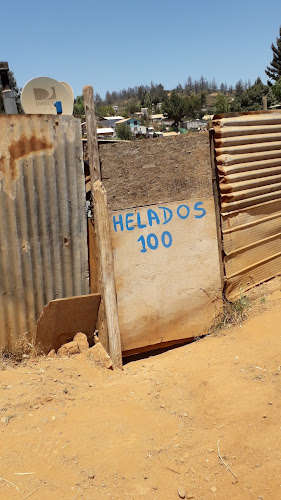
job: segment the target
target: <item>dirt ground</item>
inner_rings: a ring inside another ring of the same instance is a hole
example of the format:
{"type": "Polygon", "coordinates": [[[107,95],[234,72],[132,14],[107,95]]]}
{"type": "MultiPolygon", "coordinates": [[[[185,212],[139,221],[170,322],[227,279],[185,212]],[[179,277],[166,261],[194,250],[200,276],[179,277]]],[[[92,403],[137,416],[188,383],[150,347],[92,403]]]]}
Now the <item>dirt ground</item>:
{"type": "Polygon", "coordinates": [[[68,359],[26,359],[17,365],[10,363],[0,366],[0,430],[1,434],[0,499],[41,500],[55,498],[59,500],[90,499],[136,499],[175,500],[181,497],[199,499],[256,499],[273,500],[281,498],[281,352],[281,286],[278,280],[274,287],[265,284],[254,297],[251,315],[241,326],[233,327],[187,345],[136,361],[127,362],[122,372],[109,370],[95,366],[83,353],[68,359]]]}

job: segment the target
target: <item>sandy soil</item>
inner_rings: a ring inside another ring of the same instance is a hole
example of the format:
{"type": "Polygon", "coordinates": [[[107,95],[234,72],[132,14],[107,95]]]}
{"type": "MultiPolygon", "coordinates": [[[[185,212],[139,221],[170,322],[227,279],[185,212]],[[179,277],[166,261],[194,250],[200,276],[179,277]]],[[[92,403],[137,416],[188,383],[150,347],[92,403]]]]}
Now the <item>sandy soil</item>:
{"type": "Polygon", "coordinates": [[[0,374],[0,428],[1,436],[0,499],[55,499],[59,500],[90,499],[179,499],[179,493],[189,499],[281,499],[281,370],[280,342],[281,338],[281,292],[277,290],[272,294],[260,295],[250,318],[242,325],[161,354],[125,364],[123,372],[107,370],[92,365],[85,352],[69,359],[27,359],[18,365],[3,365],[0,374]]]}

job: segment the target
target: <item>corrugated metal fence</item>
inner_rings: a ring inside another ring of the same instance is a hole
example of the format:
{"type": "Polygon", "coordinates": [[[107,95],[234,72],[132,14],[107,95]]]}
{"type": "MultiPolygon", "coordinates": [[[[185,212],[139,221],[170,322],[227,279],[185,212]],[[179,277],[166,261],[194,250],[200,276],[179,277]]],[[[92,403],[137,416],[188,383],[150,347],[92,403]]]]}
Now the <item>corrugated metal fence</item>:
{"type": "Polygon", "coordinates": [[[216,115],[213,120],[215,148],[215,157],[219,179],[219,183],[221,207],[221,220],[226,286],[226,297],[231,300],[235,299],[239,294],[247,289],[280,273],[281,269],[281,111],[256,112],[228,115],[216,115]]]}
{"type": "Polygon", "coordinates": [[[85,189],[82,157],[82,146],[80,121],[70,116],[30,115],[0,115],[0,264],[0,345],[12,344],[26,332],[33,332],[36,322],[44,306],[51,300],[58,298],[81,295],[89,293],[85,189]]]}

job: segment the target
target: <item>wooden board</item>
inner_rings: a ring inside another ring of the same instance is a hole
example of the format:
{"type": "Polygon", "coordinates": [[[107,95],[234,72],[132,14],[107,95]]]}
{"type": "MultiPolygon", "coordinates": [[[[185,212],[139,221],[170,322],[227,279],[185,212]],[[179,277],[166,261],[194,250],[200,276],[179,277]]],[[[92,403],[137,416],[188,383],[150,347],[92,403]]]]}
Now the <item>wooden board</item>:
{"type": "Polygon", "coordinates": [[[111,224],[118,312],[123,352],[167,342],[173,340],[187,339],[205,333],[212,322],[221,305],[221,278],[219,262],[216,222],[213,197],[192,199],[111,212],[111,224]]]}
{"type": "MultiPolygon", "coordinates": [[[[119,368],[122,368],[122,356],[120,334],[118,319],[116,292],[116,288],[114,270],[110,224],[106,192],[101,182],[98,179],[93,186],[93,197],[95,225],[95,239],[98,256],[99,270],[99,282],[104,312],[104,317],[107,334],[108,346],[108,352],[114,365],[119,368]]],[[[105,332],[103,330],[103,337],[105,332]]]]}
{"type": "Polygon", "coordinates": [[[52,349],[57,349],[64,343],[72,340],[76,333],[81,332],[85,333],[90,338],[95,330],[98,311],[100,300],[100,294],[96,293],[87,295],[67,298],[54,300],[48,303],[41,314],[37,322],[36,335],[36,342],[44,352],[48,352],[52,349]]]}

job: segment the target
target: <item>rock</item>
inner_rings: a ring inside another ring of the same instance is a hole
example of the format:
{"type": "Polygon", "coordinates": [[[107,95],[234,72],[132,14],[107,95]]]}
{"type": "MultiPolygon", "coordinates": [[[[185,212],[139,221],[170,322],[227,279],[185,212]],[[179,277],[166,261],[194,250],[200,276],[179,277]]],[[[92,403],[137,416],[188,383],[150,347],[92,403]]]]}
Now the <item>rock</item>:
{"type": "Polygon", "coordinates": [[[211,487],[210,490],[212,492],[216,492],[217,490],[217,488],[215,487],[211,487]]]}
{"type": "Polygon", "coordinates": [[[8,417],[2,417],[1,420],[1,422],[7,424],[9,422],[8,417]]]}
{"type": "Polygon", "coordinates": [[[108,369],[113,369],[113,364],[111,359],[104,348],[100,342],[99,342],[89,349],[89,353],[88,355],[89,359],[93,361],[99,365],[104,367],[108,369]]]}
{"type": "Polygon", "coordinates": [[[55,349],[53,349],[48,353],[47,358],[55,358],[56,356],[56,354],[55,349]]]}
{"type": "Polygon", "coordinates": [[[88,475],[88,479],[94,479],[95,477],[95,475],[93,471],[89,471],[88,475]]]}
{"type": "Polygon", "coordinates": [[[80,350],[78,343],[74,341],[72,341],[70,342],[65,344],[58,349],[58,356],[63,357],[67,357],[72,355],[77,354],[81,351],[80,350]]]}
{"type": "Polygon", "coordinates": [[[73,340],[75,343],[76,341],[79,347],[80,351],[81,352],[82,352],[89,349],[89,345],[87,337],[84,333],[80,332],[78,332],[75,336],[73,340]]]}
{"type": "Polygon", "coordinates": [[[182,488],[181,487],[178,491],[178,494],[179,498],[184,499],[186,498],[186,493],[184,489],[182,488]]]}
{"type": "Polygon", "coordinates": [[[186,499],[190,499],[190,500],[195,498],[193,494],[187,494],[186,497],[186,499]]]}
{"type": "Polygon", "coordinates": [[[273,405],[273,402],[272,401],[268,401],[268,405],[273,405]]]}

